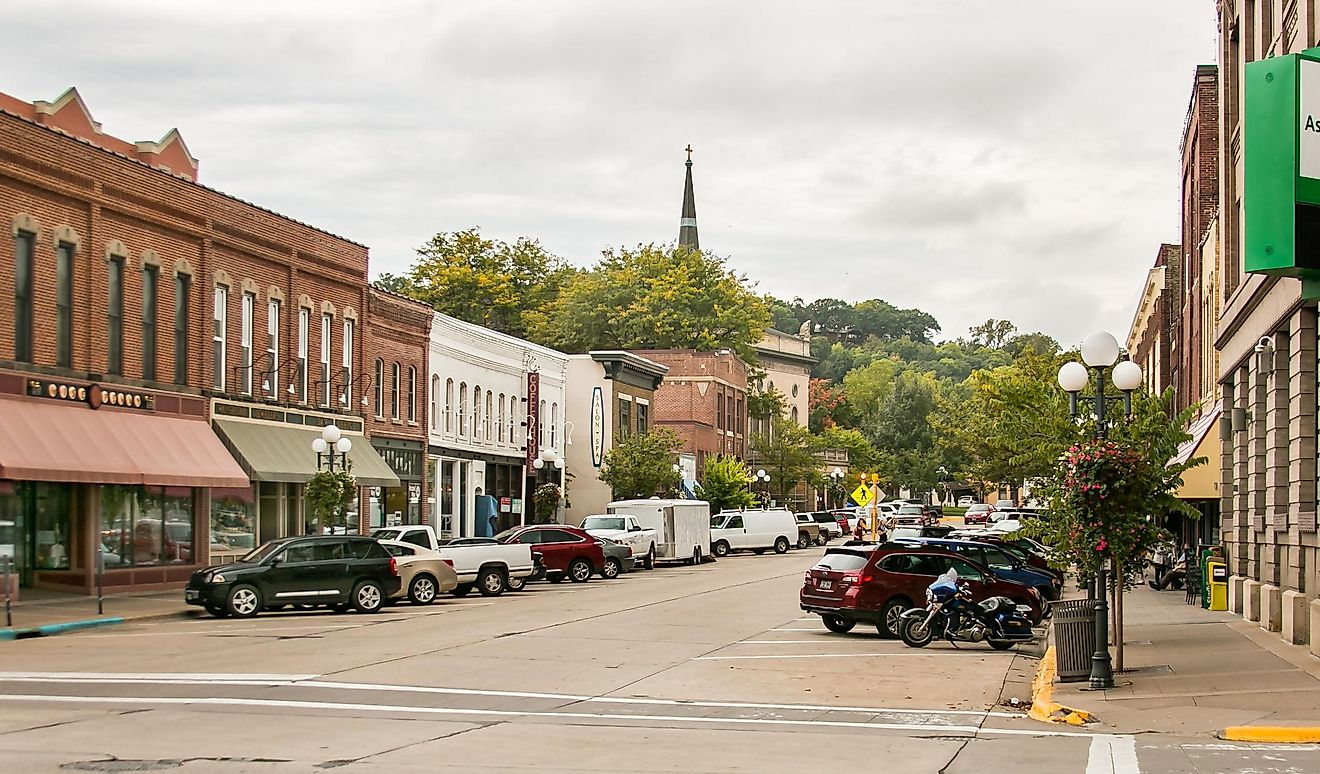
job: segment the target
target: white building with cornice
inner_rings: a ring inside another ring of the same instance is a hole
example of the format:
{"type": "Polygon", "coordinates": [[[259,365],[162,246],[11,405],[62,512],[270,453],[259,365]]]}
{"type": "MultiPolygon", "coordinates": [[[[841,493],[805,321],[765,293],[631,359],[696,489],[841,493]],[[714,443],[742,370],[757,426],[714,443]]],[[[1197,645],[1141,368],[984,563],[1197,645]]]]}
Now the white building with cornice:
{"type": "Polygon", "coordinates": [[[537,483],[561,483],[564,475],[564,390],[568,358],[563,353],[436,312],[431,328],[429,389],[429,521],[443,538],[491,535],[510,526],[536,521],[529,501],[537,483]],[[540,458],[540,469],[530,464],[540,458]]]}

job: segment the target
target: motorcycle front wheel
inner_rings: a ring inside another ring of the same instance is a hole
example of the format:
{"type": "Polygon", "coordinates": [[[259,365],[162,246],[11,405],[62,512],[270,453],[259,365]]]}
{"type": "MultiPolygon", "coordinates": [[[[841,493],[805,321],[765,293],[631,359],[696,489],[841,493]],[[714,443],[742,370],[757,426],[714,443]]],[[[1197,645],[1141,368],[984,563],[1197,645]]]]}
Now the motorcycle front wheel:
{"type": "Polygon", "coordinates": [[[906,645],[913,648],[922,648],[931,643],[934,637],[934,633],[931,627],[926,624],[926,618],[917,618],[905,619],[900,626],[899,633],[901,638],[906,645]]]}
{"type": "Polygon", "coordinates": [[[1012,641],[1004,640],[987,640],[987,643],[994,649],[998,651],[1005,651],[1011,649],[1016,643],[1012,641]]]}

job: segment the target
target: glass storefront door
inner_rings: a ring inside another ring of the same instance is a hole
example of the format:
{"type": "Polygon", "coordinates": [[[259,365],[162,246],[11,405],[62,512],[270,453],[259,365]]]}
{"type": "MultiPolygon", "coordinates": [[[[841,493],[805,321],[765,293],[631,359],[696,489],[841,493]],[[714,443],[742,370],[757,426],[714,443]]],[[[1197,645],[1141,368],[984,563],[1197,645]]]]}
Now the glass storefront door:
{"type": "Polygon", "coordinates": [[[27,528],[23,500],[18,489],[24,485],[8,481],[0,482],[0,556],[8,556],[11,563],[10,572],[17,573],[20,585],[29,585],[31,581],[26,542],[27,528]]]}

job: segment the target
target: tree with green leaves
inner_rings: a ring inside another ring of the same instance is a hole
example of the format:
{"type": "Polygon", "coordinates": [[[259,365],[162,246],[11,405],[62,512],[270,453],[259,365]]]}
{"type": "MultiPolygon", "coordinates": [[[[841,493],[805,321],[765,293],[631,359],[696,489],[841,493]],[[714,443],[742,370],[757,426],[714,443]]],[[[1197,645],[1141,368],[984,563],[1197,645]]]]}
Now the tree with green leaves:
{"type": "Polygon", "coordinates": [[[1016,326],[1006,320],[1000,320],[992,318],[981,324],[969,328],[969,335],[972,341],[993,349],[1000,349],[1011,339],[1016,332],[1016,326]]]}
{"type": "Polygon", "coordinates": [[[928,375],[903,372],[895,381],[892,394],[862,428],[863,433],[877,449],[880,455],[879,474],[889,484],[915,492],[928,492],[937,484],[942,460],[937,449],[929,418],[935,407],[938,383],[928,375]]]}
{"type": "Polygon", "coordinates": [[[787,397],[772,385],[763,391],[748,392],[747,401],[747,408],[748,414],[751,418],[764,421],[782,418],[787,415],[788,407],[787,397]]]}
{"type": "Polygon", "coordinates": [[[663,496],[675,492],[681,483],[681,473],[674,468],[682,442],[672,430],[661,428],[644,433],[630,434],[620,439],[605,453],[599,479],[611,487],[615,499],[647,498],[658,495],[663,496]]]}
{"type": "Polygon", "coordinates": [[[752,457],[769,473],[770,479],[767,485],[770,491],[777,492],[779,501],[786,502],[786,496],[803,483],[814,484],[819,477],[819,464],[815,456],[816,447],[813,437],[804,427],[778,416],[773,422],[771,434],[754,434],[751,439],[752,457]]]}
{"type": "Polygon", "coordinates": [[[886,301],[879,299],[872,299],[855,304],[853,317],[856,332],[863,337],[872,337],[883,340],[893,340],[906,338],[916,342],[928,344],[932,342],[932,337],[940,332],[940,326],[933,316],[918,309],[900,309],[886,301]]]}
{"type": "Polygon", "coordinates": [[[580,352],[596,349],[678,348],[708,351],[729,348],[747,360],[754,361],[754,346],[761,340],[772,319],[766,302],[753,291],[748,278],[727,268],[725,260],[711,253],[678,246],[648,244],[632,249],[606,250],[601,260],[589,271],[576,276],[565,287],[538,327],[538,339],[566,352],[580,352]]]}
{"type": "Polygon", "coordinates": [[[827,427],[818,434],[816,444],[817,448],[846,450],[849,457],[849,468],[854,472],[876,473],[880,462],[880,455],[876,448],[860,430],[838,427],[827,427]]]}
{"type": "Polygon", "coordinates": [[[437,234],[417,251],[419,257],[404,278],[389,276],[377,280],[387,289],[407,295],[453,317],[518,337],[530,338],[545,309],[554,301],[564,283],[575,274],[575,270],[560,258],[549,253],[535,240],[520,238],[512,244],[482,237],[476,227],[463,231],[437,234]]]}
{"type": "Polygon", "coordinates": [[[754,497],[749,488],[753,478],[749,467],[745,462],[735,457],[720,455],[711,455],[706,458],[702,481],[698,486],[697,495],[710,503],[711,513],[754,506],[754,497]]]}
{"type": "Polygon", "coordinates": [[[843,378],[843,387],[848,405],[854,417],[860,422],[864,422],[874,417],[893,394],[900,367],[896,361],[885,359],[878,359],[863,367],[850,372],[843,378]]]}

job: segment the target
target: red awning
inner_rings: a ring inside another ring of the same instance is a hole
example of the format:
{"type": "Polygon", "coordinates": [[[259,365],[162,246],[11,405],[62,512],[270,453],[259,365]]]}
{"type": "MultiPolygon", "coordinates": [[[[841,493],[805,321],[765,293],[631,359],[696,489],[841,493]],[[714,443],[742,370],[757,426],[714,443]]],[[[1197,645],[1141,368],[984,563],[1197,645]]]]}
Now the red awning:
{"type": "Polygon", "coordinates": [[[108,410],[36,400],[0,399],[0,478],[13,480],[204,487],[248,487],[249,479],[204,421],[108,410]]]}

